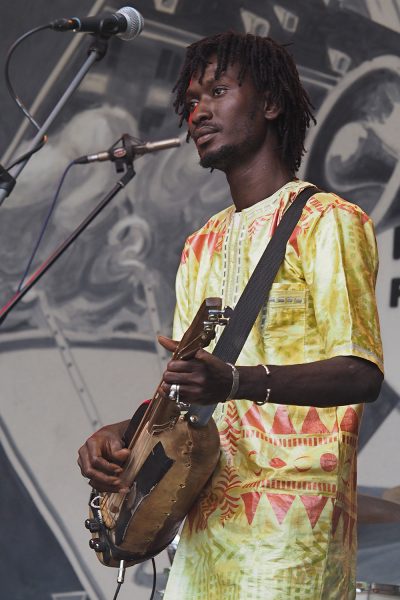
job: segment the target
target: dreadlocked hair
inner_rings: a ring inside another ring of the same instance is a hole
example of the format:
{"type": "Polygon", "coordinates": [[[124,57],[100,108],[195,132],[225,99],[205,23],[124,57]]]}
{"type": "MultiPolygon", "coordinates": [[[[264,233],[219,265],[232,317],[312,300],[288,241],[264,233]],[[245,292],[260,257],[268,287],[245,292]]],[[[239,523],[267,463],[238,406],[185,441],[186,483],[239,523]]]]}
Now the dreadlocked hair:
{"type": "Polygon", "coordinates": [[[216,81],[231,65],[238,65],[238,83],[242,84],[247,73],[251,76],[257,92],[269,91],[270,100],[281,108],[281,112],[276,121],[277,130],[282,158],[293,173],[300,167],[302,157],[305,151],[304,144],[305,135],[311,121],[316,122],[312,112],[313,106],[307,93],[300,82],[299,75],[293,59],[284,46],[280,45],[270,38],[228,31],[224,33],[208,37],[192,44],[187,48],[186,57],[179,77],[173,89],[175,96],[173,105],[180,118],[180,125],[190,117],[185,100],[186,91],[194,74],[199,77],[201,83],[210,58],[216,55],[217,63],[215,75],[216,81]]]}

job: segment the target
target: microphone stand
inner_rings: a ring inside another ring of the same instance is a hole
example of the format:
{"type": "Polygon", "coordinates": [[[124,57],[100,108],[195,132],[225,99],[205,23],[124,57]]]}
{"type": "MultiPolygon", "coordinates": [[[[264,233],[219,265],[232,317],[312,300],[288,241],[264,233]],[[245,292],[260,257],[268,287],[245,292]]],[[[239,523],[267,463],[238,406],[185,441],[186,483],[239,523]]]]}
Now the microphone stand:
{"type": "Polygon", "coordinates": [[[129,137],[124,135],[122,138],[123,144],[126,151],[125,155],[116,161],[116,168],[117,172],[121,172],[125,167],[125,172],[121,178],[99,203],[89,214],[76,228],[54,251],[40,266],[29,279],[25,285],[0,309],[0,326],[8,315],[26,294],[73,243],[89,225],[102,211],[116,195],[119,191],[127,185],[135,175],[135,171],[133,167],[133,163],[135,156],[135,145],[130,142],[129,137]]]}
{"type": "MultiPolygon", "coordinates": [[[[108,48],[108,38],[101,36],[95,36],[94,40],[88,50],[88,57],[83,65],[47,118],[30,144],[26,153],[32,152],[41,141],[51,125],[62,109],[70,97],[77,88],[93,64],[104,57],[108,48]]],[[[10,194],[16,183],[16,179],[28,162],[30,157],[28,157],[13,168],[9,174],[0,164],[0,206],[2,205],[6,197],[10,194]]]]}

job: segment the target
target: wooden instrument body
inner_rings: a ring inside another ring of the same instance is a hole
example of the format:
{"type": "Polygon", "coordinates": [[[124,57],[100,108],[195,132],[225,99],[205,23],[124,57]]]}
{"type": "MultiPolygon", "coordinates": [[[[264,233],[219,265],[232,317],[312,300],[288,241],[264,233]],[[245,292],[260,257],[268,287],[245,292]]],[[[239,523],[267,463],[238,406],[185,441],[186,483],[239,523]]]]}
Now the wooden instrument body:
{"type": "MultiPolygon", "coordinates": [[[[204,428],[194,429],[184,418],[180,417],[174,427],[152,438],[150,455],[160,443],[164,454],[172,463],[159,482],[148,491],[148,487],[153,485],[149,474],[143,487],[134,484],[126,496],[118,494],[112,496],[123,497],[123,503],[115,523],[111,510],[105,506],[104,500],[110,494],[104,494],[102,498],[102,531],[93,532],[93,537],[106,544],[104,551],[97,553],[99,560],[107,566],[119,566],[119,560],[124,559],[127,566],[144,561],[158,554],[171,542],[177,533],[182,522],[214,470],[218,460],[220,450],[219,435],[214,421],[210,420],[204,428]]],[[[96,518],[96,513],[91,509],[92,517],[96,518]]]]}
{"type": "MultiPolygon", "coordinates": [[[[86,525],[93,535],[89,545],[96,551],[98,559],[106,566],[118,567],[122,559],[127,567],[142,562],[158,554],[173,540],[181,524],[213,472],[218,461],[220,450],[219,434],[213,418],[203,427],[194,427],[181,407],[173,401],[164,399],[157,392],[147,409],[143,404],[136,412],[125,434],[130,440],[127,446],[132,450],[130,458],[124,466],[122,479],[131,490],[126,494],[93,491],[89,504],[90,512],[86,525]]],[[[192,325],[184,336],[174,356],[180,358],[190,357],[197,348],[207,345],[214,334],[208,327],[210,323],[206,315],[209,311],[221,313],[221,299],[210,298],[205,300],[192,325]],[[207,323],[207,335],[198,331],[207,323]]]]}

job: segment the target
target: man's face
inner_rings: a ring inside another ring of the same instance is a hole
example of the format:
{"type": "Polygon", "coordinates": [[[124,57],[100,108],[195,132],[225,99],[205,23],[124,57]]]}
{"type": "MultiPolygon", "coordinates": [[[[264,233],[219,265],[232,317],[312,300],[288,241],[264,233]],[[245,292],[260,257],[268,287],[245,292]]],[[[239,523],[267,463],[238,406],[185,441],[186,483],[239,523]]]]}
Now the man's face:
{"type": "Polygon", "coordinates": [[[195,143],[199,154],[201,166],[227,171],[243,160],[249,159],[258,150],[265,140],[267,122],[264,116],[264,100],[265,96],[257,91],[250,76],[246,76],[241,86],[238,81],[238,65],[230,66],[217,81],[215,75],[217,62],[215,57],[211,57],[201,84],[197,73],[193,76],[186,93],[186,104],[189,115],[188,122],[189,132],[195,143]]]}

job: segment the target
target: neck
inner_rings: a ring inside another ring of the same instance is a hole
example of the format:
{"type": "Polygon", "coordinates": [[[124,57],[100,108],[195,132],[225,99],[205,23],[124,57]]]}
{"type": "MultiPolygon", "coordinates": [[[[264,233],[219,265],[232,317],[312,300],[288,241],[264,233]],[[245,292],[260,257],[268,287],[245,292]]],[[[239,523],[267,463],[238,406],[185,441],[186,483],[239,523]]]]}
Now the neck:
{"type": "Polygon", "coordinates": [[[295,177],[281,160],[275,157],[261,155],[255,159],[254,157],[248,162],[243,161],[226,172],[227,181],[230,187],[231,196],[238,212],[253,205],[276,192],[280,188],[295,177]]]}

